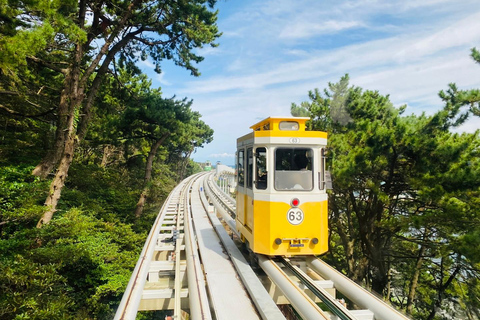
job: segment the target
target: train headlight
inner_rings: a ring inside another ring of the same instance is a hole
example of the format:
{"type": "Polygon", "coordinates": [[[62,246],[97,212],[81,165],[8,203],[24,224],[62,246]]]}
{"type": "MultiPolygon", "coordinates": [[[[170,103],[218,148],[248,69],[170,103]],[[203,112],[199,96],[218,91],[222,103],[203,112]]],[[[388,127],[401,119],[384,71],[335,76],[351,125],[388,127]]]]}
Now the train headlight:
{"type": "Polygon", "coordinates": [[[280,238],[276,238],[275,240],[275,244],[278,245],[279,245],[283,242],[282,241],[280,238]]]}
{"type": "Polygon", "coordinates": [[[300,202],[298,198],[295,198],[291,200],[291,206],[294,207],[298,207],[300,203],[300,202]]]}
{"type": "Polygon", "coordinates": [[[312,241],[313,244],[318,244],[319,241],[318,238],[313,238],[312,241]]]}

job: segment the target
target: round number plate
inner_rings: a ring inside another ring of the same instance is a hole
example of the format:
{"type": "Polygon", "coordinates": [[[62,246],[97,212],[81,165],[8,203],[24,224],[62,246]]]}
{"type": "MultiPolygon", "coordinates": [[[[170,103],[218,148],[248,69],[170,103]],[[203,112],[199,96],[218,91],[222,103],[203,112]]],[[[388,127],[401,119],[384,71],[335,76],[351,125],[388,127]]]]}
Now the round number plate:
{"type": "Polygon", "coordinates": [[[293,225],[298,225],[302,223],[304,219],[304,214],[302,210],[298,208],[291,208],[287,213],[287,220],[293,225]]]}

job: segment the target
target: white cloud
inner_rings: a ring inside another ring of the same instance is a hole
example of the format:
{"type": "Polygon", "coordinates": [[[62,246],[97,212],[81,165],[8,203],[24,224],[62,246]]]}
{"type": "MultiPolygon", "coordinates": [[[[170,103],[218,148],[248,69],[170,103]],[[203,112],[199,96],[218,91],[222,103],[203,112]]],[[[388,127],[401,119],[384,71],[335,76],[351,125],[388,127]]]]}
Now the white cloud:
{"type": "Polygon", "coordinates": [[[155,69],[155,65],[149,60],[151,59],[141,60],[141,58],[138,62],[139,67],[141,68],[152,69],[152,70],[155,69]]]}
{"type": "Polygon", "coordinates": [[[165,71],[162,71],[162,73],[156,75],[156,79],[159,83],[163,85],[169,86],[172,84],[167,80],[166,79],[166,75],[165,71]]]}
{"type": "MultiPolygon", "coordinates": [[[[437,92],[447,88],[448,83],[453,82],[463,89],[480,87],[480,68],[469,57],[471,47],[480,47],[480,9],[476,0],[406,0],[402,1],[384,0],[319,1],[313,0],[247,0],[222,4],[228,7],[229,17],[223,17],[220,9],[219,28],[224,34],[219,40],[221,48],[203,52],[206,58],[199,66],[204,76],[197,78],[182,78],[172,71],[159,80],[171,84],[166,90],[194,99],[193,108],[203,115],[202,119],[215,130],[214,141],[203,149],[197,151],[195,158],[212,159],[234,154],[236,138],[251,131],[248,127],[262,118],[274,115],[288,115],[291,102],[299,103],[308,99],[308,90],[326,88],[328,82],[335,82],[346,73],[350,74],[351,84],[389,95],[395,105],[408,104],[407,112],[434,112],[443,106],[437,92]]],[[[470,132],[479,126],[471,120],[463,127],[470,132]]]]}
{"type": "Polygon", "coordinates": [[[382,69],[378,71],[366,72],[357,76],[353,73],[351,82],[361,87],[365,88],[378,90],[383,94],[390,94],[392,100],[399,103],[408,101],[410,105],[418,104],[427,105],[431,108],[438,108],[441,104],[438,93],[441,89],[445,89],[450,82],[455,82],[464,88],[468,88],[480,84],[477,67],[467,52],[461,53],[456,52],[451,54],[432,58],[427,61],[423,61],[406,65],[400,65],[386,69],[382,69]]]}
{"type": "MultiPolygon", "coordinates": [[[[271,70],[260,72],[250,69],[251,74],[233,74],[228,76],[224,75],[196,81],[187,82],[188,92],[199,94],[236,90],[248,90],[299,81],[309,81],[320,78],[325,75],[334,74],[352,73],[368,75],[379,69],[388,74],[392,75],[391,70],[404,69],[407,64],[414,64],[416,69],[430,68],[431,60],[439,58],[431,56],[446,50],[455,50],[448,55],[449,59],[458,59],[465,61],[469,59],[464,47],[469,47],[480,41],[480,34],[471,31],[480,29],[480,11],[458,22],[439,31],[432,35],[424,32],[399,36],[352,45],[329,51],[322,51],[312,52],[307,58],[286,62],[271,70]]],[[[242,63],[237,59],[233,65],[239,65],[242,63]]],[[[240,70],[241,68],[232,66],[232,70],[240,70]]]]}
{"type": "Polygon", "coordinates": [[[203,57],[210,56],[218,56],[223,54],[223,50],[221,48],[217,47],[213,47],[209,45],[208,45],[196,50],[196,54],[197,54],[203,57]]]}
{"type": "Polygon", "coordinates": [[[294,49],[288,49],[284,51],[285,54],[300,57],[308,57],[308,51],[304,50],[294,49]]]}
{"type": "Polygon", "coordinates": [[[396,55],[402,61],[411,57],[423,57],[432,54],[434,54],[442,50],[464,45],[474,45],[476,41],[479,41],[480,37],[478,30],[480,29],[480,11],[479,11],[447,27],[440,31],[428,36],[423,37],[414,42],[406,43],[405,47],[400,50],[396,55]]]}
{"type": "Polygon", "coordinates": [[[416,0],[411,0],[407,1],[400,1],[399,4],[401,6],[402,10],[408,10],[417,8],[422,7],[429,7],[442,5],[449,2],[453,2],[450,0],[424,0],[420,1],[416,0]]]}
{"type": "Polygon", "coordinates": [[[235,154],[226,153],[223,153],[219,154],[211,154],[210,156],[213,158],[234,158],[235,156],[235,154]]]}
{"type": "Polygon", "coordinates": [[[324,21],[316,23],[302,21],[298,21],[292,25],[290,25],[284,28],[279,35],[279,39],[295,39],[308,38],[322,34],[334,33],[348,29],[364,26],[363,23],[356,21],[343,21],[331,20],[329,21],[324,21]]]}

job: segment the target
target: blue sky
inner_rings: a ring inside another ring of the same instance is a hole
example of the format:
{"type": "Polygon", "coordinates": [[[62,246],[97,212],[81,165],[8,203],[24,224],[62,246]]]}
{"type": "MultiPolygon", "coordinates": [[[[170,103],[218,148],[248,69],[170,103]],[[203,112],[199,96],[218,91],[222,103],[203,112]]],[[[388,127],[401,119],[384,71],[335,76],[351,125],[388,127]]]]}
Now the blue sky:
{"type": "MultiPolygon", "coordinates": [[[[407,114],[424,112],[430,114],[443,107],[437,93],[453,82],[463,89],[480,87],[480,66],[470,58],[470,48],[480,46],[480,4],[478,0],[412,0],[394,1],[356,0],[348,1],[292,0],[224,0],[218,2],[218,26],[223,35],[218,41],[219,47],[198,50],[206,59],[198,65],[202,75],[196,79],[187,71],[168,63],[164,64],[160,76],[152,72],[153,66],[146,60],[141,67],[152,79],[154,86],[161,87],[165,97],[187,97],[194,100],[192,108],[202,113],[202,120],[215,130],[214,141],[192,155],[195,161],[220,161],[225,164],[234,164],[236,138],[249,132],[251,125],[267,117],[290,115],[290,104],[308,100],[308,91],[317,88],[322,89],[327,87],[328,82],[336,82],[347,72],[350,76],[350,84],[389,95],[394,106],[407,105],[407,114]]],[[[480,127],[480,118],[469,121],[461,130],[472,132],[480,127]]]]}

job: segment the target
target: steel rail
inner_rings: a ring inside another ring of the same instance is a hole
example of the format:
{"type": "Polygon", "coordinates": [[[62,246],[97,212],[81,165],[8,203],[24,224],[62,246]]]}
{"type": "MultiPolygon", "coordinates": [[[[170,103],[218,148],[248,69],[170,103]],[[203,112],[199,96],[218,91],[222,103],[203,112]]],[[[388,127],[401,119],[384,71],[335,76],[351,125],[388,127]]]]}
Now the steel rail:
{"type": "Polygon", "coordinates": [[[353,320],[357,318],[345,307],[324,289],[318,285],[299,268],[291,263],[289,259],[282,257],[281,256],[280,260],[300,281],[302,283],[309,288],[316,297],[317,297],[327,306],[329,310],[339,318],[343,320],[353,320]]]}
{"type": "Polygon", "coordinates": [[[217,190],[218,190],[218,194],[222,196],[220,197],[223,199],[225,199],[225,201],[222,200],[223,204],[224,202],[226,206],[231,207],[233,212],[231,213],[235,214],[235,210],[234,208],[236,204],[236,201],[229,195],[222,190],[218,184],[213,181],[213,175],[210,175],[208,181],[212,183],[214,185],[214,189],[217,190]]]}
{"type": "Polygon", "coordinates": [[[183,222],[182,219],[182,212],[184,217],[185,216],[184,212],[188,204],[188,197],[190,186],[187,182],[185,187],[180,192],[179,199],[179,203],[177,204],[176,227],[177,233],[177,237],[175,240],[175,269],[174,292],[174,319],[181,319],[181,294],[182,284],[180,274],[181,250],[181,246],[184,239],[180,234],[180,227],[183,222]],[[184,193],[184,197],[182,199],[182,193],[184,193]]]}
{"type": "Polygon", "coordinates": [[[408,318],[383,301],[342,274],[321,260],[315,257],[306,257],[306,261],[312,269],[326,279],[329,279],[333,281],[337,290],[338,290],[353,302],[363,308],[369,309],[374,315],[376,320],[407,320],[408,318]]]}
{"type": "MultiPolygon", "coordinates": [[[[226,224],[227,223],[231,230],[231,231],[235,233],[237,237],[241,236],[239,232],[236,229],[236,222],[234,218],[226,211],[224,207],[216,196],[215,190],[212,188],[210,183],[209,185],[208,180],[204,182],[204,188],[206,193],[210,200],[214,205],[217,210],[218,214],[219,212],[222,217],[226,224]]],[[[230,212],[232,210],[230,206],[229,208],[230,212]]]]}
{"type": "MultiPolygon", "coordinates": [[[[227,200],[234,204],[235,203],[235,199],[233,198],[221,188],[218,184],[219,183],[215,183],[215,188],[219,190],[224,195],[227,200]]],[[[219,176],[222,177],[223,177],[226,172],[229,175],[235,176],[230,172],[226,171],[222,171],[224,172],[220,172],[219,176]]],[[[214,181],[213,180],[213,176],[210,176],[210,180],[214,181]]]]}
{"type": "Polygon", "coordinates": [[[221,190],[217,184],[213,181],[213,174],[209,176],[207,182],[209,184],[210,188],[214,193],[215,198],[216,198],[223,207],[227,210],[229,215],[234,219],[236,214],[235,209],[235,205],[236,205],[235,201],[221,190]]]}
{"type": "Polygon", "coordinates": [[[167,209],[171,204],[173,199],[181,188],[183,188],[185,183],[182,182],[170,193],[163,205],[146,240],[146,242],[143,248],[128,284],[116,313],[114,319],[115,320],[126,320],[135,319],[142,296],[143,289],[145,286],[148,270],[154,254],[154,249],[167,209]]]}
{"type": "MultiPolygon", "coordinates": [[[[237,271],[234,266],[230,257],[211,222],[208,215],[209,210],[206,209],[201,200],[203,192],[192,192],[192,205],[193,223],[196,233],[200,253],[203,264],[203,268],[208,284],[209,299],[213,314],[216,319],[261,319],[258,311],[254,306],[250,297],[237,271]],[[231,301],[235,301],[232,305],[231,301]]],[[[200,183],[196,181],[193,189],[200,189],[200,183]]]]}
{"type": "MultiPolygon", "coordinates": [[[[185,217],[185,238],[186,248],[187,270],[187,277],[189,292],[189,298],[190,314],[193,319],[201,319],[208,320],[212,319],[206,289],[206,285],[199,257],[198,249],[193,230],[192,215],[191,198],[190,200],[188,208],[188,213],[185,217]]],[[[193,180],[190,184],[190,189],[193,184],[193,180]]]]}
{"type": "Polygon", "coordinates": [[[273,260],[263,255],[257,254],[259,265],[282,292],[302,318],[307,320],[330,319],[328,315],[319,308],[317,304],[308,297],[304,291],[297,286],[273,260]]]}

